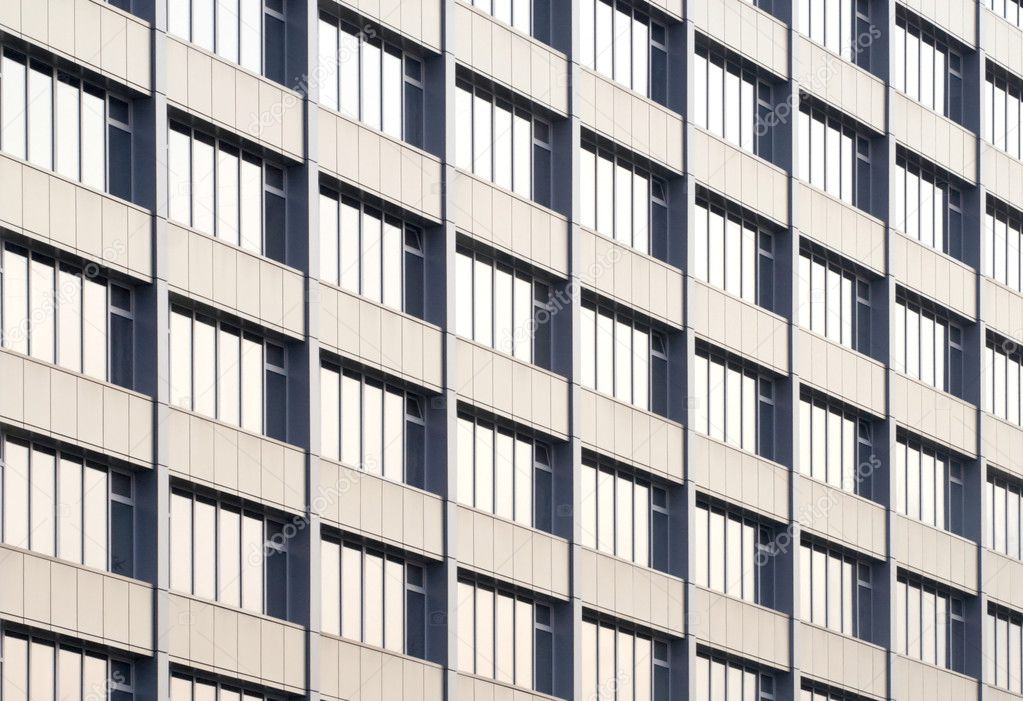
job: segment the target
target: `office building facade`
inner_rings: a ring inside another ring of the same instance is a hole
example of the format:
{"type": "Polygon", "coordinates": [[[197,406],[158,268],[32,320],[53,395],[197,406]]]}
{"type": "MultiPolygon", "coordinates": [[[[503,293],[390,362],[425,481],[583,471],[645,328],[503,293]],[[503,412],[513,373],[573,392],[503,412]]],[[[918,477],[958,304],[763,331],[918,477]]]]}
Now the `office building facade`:
{"type": "Polygon", "coordinates": [[[1009,699],[1023,695],[1023,6],[1013,0],[4,0],[0,14],[0,700],[523,699],[754,701],[1009,699]]]}

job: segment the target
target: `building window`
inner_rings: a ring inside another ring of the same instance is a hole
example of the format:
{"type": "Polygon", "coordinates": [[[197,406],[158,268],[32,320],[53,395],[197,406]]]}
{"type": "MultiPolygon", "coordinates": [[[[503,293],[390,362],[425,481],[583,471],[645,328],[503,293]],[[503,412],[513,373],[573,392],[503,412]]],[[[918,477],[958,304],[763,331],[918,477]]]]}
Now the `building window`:
{"type": "Polygon", "coordinates": [[[664,488],[608,465],[600,464],[592,458],[584,455],[581,471],[582,512],[581,521],[582,545],[648,567],[652,566],[663,571],[667,569],[668,512],[667,507],[667,492],[664,488]]]}
{"type": "Polygon", "coordinates": [[[895,370],[939,389],[958,396],[962,395],[962,331],[959,325],[950,319],[949,314],[941,308],[931,305],[899,288],[897,292],[895,315],[895,370]]]}
{"type": "Polygon", "coordinates": [[[712,438],[760,455],[769,459],[773,456],[774,414],[773,384],[771,379],[761,375],[759,371],[708,347],[698,347],[694,359],[694,388],[692,394],[694,420],[693,429],[712,438]]]}
{"type": "Polygon", "coordinates": [[[650,410],[663,415],[667,407],[667,358],[664,335],[609,308],[584,299],[582,306],[581,357],[583,386],[613,397],[644,410],[650,410]]]}
{"type": "Polygon", "coordinates": [[[667,97],[667,43],[665,26],[621,0],[581,0],[579,4],[579,21],[581,64],[661,104],[665,104],[667,97]]]}
{"type": "Polygon", "coordinates": [[[900,572],[898,576],[896,590],[895,652],[915,659],[963,673],[965,664],[965,634],[964,601],[960,596],[900,572]]]}
{"type": "Polygon", "coordinates": [[[744,515],[740,512],[712,504],[701,497],[696,502],[694,547],[695,575],[693,581],[698,585],[765,606],[773,606],[774,578],[773,561],[774,538],[770,528],[760,525],[757,520],[744,515]]]}
{"type": "Polygon", "coordinates": [[[89,186],[127,200],[132,197],[132,104],[127,101],[16,51],[4,47],[0,61],[0,111],[4,115],[0,132],[0,146],[5,153],[89,186]]]}
{"type": "Polygon", "coordinates": [[[175,672],[171,674],[170,685],[170,701],[284,701],[285,697],[280,695],[266,694],[248,687],[244,688],[227,683],[222,683],[193,676],[183,672],[175,672]]]}
{"type": "Polygon", "coordinates": [[[167,22],[168,32],[247,69],[280,83],[285,81],[285,0],[167,0],[167,22]]]}
{"type": "Polygon", "coordinates": [[[846,118],[801,95],[797,124],[798,154],[797,177],[802,180],[853,206],[868,211],[870,202],[870,145],[869,138],[859,133],[857,128],[846,118]]]}
{"type": "Polygon", "coordinates": [[[1023,292],[1023,261],[1020,254],[1023,249],[1023,215],[1017,210],[995,199],[988,195],[986,211],[982,228],[983,246],[982,274],[1018,292],[1023,292]]]}
{"type": "Polygon", "coordinates": [[[172,123],[168,133],[168,215],[169,219],[249,251],[284,262],[286,257],[285,170],[231,144],[182,125],[172,123]]]}
{"type": "Polygon", "coordinates": [[[580,182],[581,224],[640,252],[664,260],[667,256],[667,203],[665,182],[645,169],[596,145],[584,142],[580,150],[580,182]]]}
{"type": "Polygon", "coordinates": [[[422,488],[425,482],[425,415],[421,397],[397,385],[379,380],[324,362],[320,369],[321,389],[321,447],[323,457],[369,473],[422,488]]]}
{"type": "Polygon", "coordinates": [[[1018,426],[1023,425],[1023,412],[1020,407],[1020,399],[1023,394],[1023,355],[1015,341],[997,336],[989,331],[987,337],[983,367],[983,385],[982,390],[983,410],[995,416],[1018,426]]]}
{"type": "Polygon", "coordinates": [[[13,244],[5,243],[0,258],[0,324],[3,347],[93,378],[132,389],[134,378],[134,315],[132,290],[97,275],[95,265],[79,266],[68,265],[13,244]]]}
{"type": "Polygon", "coordinates": [[[130,577],[134,575],[134,499],[132,475],[83,458],[79,455],[18,438],[3,436],[0,457],[0,479],[3,485],[0,513],[3,542],[11,546],[28,549],[49,556],[130,577]]]}
{"type": "Polygon", "coordinates": [[[457,653],[459,671],[550,694],[553,686],[553,639],[551,606],[516,595],[510,592],[472,581],[459,579],[457,593],[458,644],[457,653]]]}
{"type": "Polygon", "coordinates": [[[696,278],[751,303],[769,308],[773,305],[774,275],[773,237],[770,232],[762,228],[755,219],[725,200],[710,200],[698,194],[694,213],[695,231],[692,272],[696,278]]]}
{"type": "Polygon", "coordinates": [[[109,699],[113,701],[131,701],[134,697],[133,664],[128,660],[83,648],[77,643],[59,642],[4,628],[2,639],[3,661],[0,683],[4,699],[93,699],[109,699]]]}
{"type": "Polygon", "coordinates": [[[756,72],[736,56],[721,49],[701,44],[695,48],[693,72],[693,123],[738,147],[770,160],[770,130],[765,128],[769,122],[760,118],[771,111],[771,90],[769,84],[759,79],[756,72]]]}
{"type": "Polygon", "coordinates": [[[997,474],[988,474],[985,492],[986,509],[986,522],[984,526],[984,546],[1015,559],[1023,559],[1023,522],[1021,500],[1023,500],[1023,488],[1018,481],[1005,478],[997,474]]]}
{"type": "Polygon", "coordinates": [[[997,15],[1003,17],[1009,22],[1018,27],[1023,27],[1023,4],[1018,0],[985,0],[984,5],[997,15]]]}
{"type": "Polygon", "coordinates": [[[422,147],[424,108],[423,85],[423,67],[420,59],[405,52],[399,45],[382,40],[377,32],[368,33],[351,24],[321,12],[318,27],[320,104],[417,147],[422,147]]]}
{"type": "Polygon", "coordinates": [[[960,52],[952,47],[946,36],[928,24],[922,22],[897,5],[893,55],[893,86],[926,107],[956,121],[962,121],[962,67],[960,52]]]}
{"type": "Polygon", "coordinates": [[[871,39],[868,0],[799,0],[796,30],[844,59],[855,63],[866,69],[869,68],[867,45],[871,39]]]}
{"type": "Polygon", "coordinates": [[[870,641],[872,636],[872,623],[871,564],[823,544],[804,539],[800,547],[800,590],[801,618],[806,621],[851,636],[870,641]]]}
{"type": "Polygon", "coordinates": [[[798,317],[800,325],[837,343],[865,354],[870,353],[870,282],[850,266],[819,247],[803,242],[800,248],[798,276],[799,293],[798,306],[798,317]]]}
{"type": "Polygon", "coordinates": [[[963,468],[959,461],[936,449],[900,431],[895,447],[895,509],[899,513],[927,524],[954,533],[963,534],[963,468]]]}
{"type": "Polygon", "coordinates": [[[962,256],[962,208],[961,192],[944,173],[926,164],[900,148],[897,157],[895,176],[895,216],[894,227],[927,246],[958,258],[962,256]]]}
{"type": "Polygon", "coordinates": [[[549,22],[549,18],[543,16],[540,6],[535,9],[536,15],[534,19],[533,0],[472,0],[468,3],[484,12],[526,34],[531,34],[535,24],[535,35],[542,41],[546,41],[549,28],[545,30],[543,26],[549,22]]]}
{"type": "Polygon", "coordinates": [[[820,395],[804,391],[800,399],[799,431],[800,443],[800,473],[836,488],[868,498],[872,495],[870,473],[874,465],[871,422],[853,411],[843,408],[820,395]]]}
{"type": "Polygon", "coordinates": [[[424,314],[424,267],[423,233],[420,228],[354,199],[321,187],[319,200],[320,230],[320,278],[325,281],[384,305],[420,317],[424,314]]]}
{"type": "Polygon", "coordinates": [[[171,404],[237,427],[286,441],[287,425],[287,398],[285,361],[286,351],[284,347],[226,323],[183,308],[172,307],[170,317],[170,372],[171,404]]]}
{"type": "Polygon", "coordinates": [[[584,614],[581,636],[582,658],[582,699],[608,699],[614,701],[633,699],[637,701],[668,701],[670,688],[669,644],[666,639],[640,632],[604,619],[599,620],[584,614]]]}
{"type": "Polygon", "coordinates": [[[551,126],[549,122],[534,115],[525,107],[517,106],[485,89],[459,81],[456,86],[455,102],[456,116],[456,166],[545,206],[551,206],[551,126]]]}
{"type": "Polygon", "coordinates": [[[425,658],[426,601],[424,568],[419,565],[363,545],[350,542],[342,543],[324,539],[321,544],[322,629],[324,633],[340,636],[399,653],[425,658]]]}
{"type": "Polygon", "coordinates": [[[695,701],[774,701],[775,697],[773,675],[760,672],[753,666],[700,648],[695,659],[696,666],[694,671],[695,701]]]}
{"type": "Polygon", "coordinates": [[[553,478],[549,446],[526,435],[461,413],[458,418],[457,452],[458,501],[463,504],[547,532],[552,530],[553,478]]]}
{"type": "Polygon", "coordinates": [[[986,650],[984,655],[985,665],[985,681],[998,687],[1017,694],[1023,691],[1023,620],[1023,614],[1004,607],[989,604],[986,616],[985,627],[986,650]]]}
{"type": "Polygon", "coordinates": [[[175,591],[278,618],[287,618],[288,574],[287,539],[283,536],[284,523],[238,503],[232,503],[174,488],[170,500],[170,588],[175,591]]]}
{"type": "MultiPolygon", "coordinates": [[[[1015,158],[1023,158],[1023,141],[1020,137],[1023,108],[1020,103],[1023,98],[1023,81],[1017,76],[987,61],[986,66],[986,79],[984,84],[982,137],[988,142],[1015,158]]],[[[1013,0],[1004,0],[1008,5],[1013,0]]]]}
{"type": "Polygon", "coordinates": [[[456,332],[460,335],[524,361],[548,368],[551,358],[551,337],[549,320],[539,323],[548,314],[550,294],[548,285],[533,278],[533,273],[513,260],[511,265],[499,263],[491,257],[460,247],[456,253],[456,286],[459,292],[456,301],[456,332]]]}

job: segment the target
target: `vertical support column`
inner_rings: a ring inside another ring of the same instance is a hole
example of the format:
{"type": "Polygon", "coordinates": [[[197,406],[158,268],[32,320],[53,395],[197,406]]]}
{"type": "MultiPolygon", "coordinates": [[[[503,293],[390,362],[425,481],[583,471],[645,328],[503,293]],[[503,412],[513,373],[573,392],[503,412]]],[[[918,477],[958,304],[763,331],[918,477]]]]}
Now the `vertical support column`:
{"type": "MultiPolygon", "coordinates": [[[[976,404],[976,449],[978,458],[972,469],[964,469],[963,501],[975,505],[976,509],[964,509],[964,535],[976,542],[978,593],[975,620],[971,621],[967,610],[966,633],[967,639],[979,640],[979,645],[966,647],[980,651],[976,667],[972,670],[979,681],[978,700],[983,701],[989,697],[986,684],[994,684],[995,680],[986,678],[987,665],[983,663],[985,656],[995,653],[991,650],[985,650],[988,598],[983,586],[986,580],[984,528],[988,521],[986,497],[988,440],[985,425],[983,408],[987,387],[983,380],[989,369],[984,367],[987,328],[983,316],[985,297],[981,262],[986,259],[987,250],[982,232],[986,209],[987,193],[983,181],[985,150],[981,135],[989,106],[983,100],[986,71],[986,55],[981,40],[985,33],[983,25],[990,14],[983,10],[984,2],[975,4],[976,52],[975,60],[964,65],[963,86],[975,85],[976,113],[964,116],[973,127],[976,135],[975,177],[977,184],[974,200],[963,202],[967,209],[964,218],[964,258],[976,270],[976,317],[978,321],[971,351],[964,348],[964,362],[969,367],[973,362],[979,371],[980,386],[971,398],[976,404]],[[976,245],[967,250],[965,242],[975,237],[976,245]],[[967,221],[976,226],[974,231],[965,228],[967,221]]],[[[970,100],[964,99],[964,105],[971,104],[970,100]]],[[[964,336],[964,344],[969,340],[964,336]]]]}
{"type": "Polygon", "coordinates": [[[696,612],[692,608],[694,586],[690,575],[695,569],[689,535],[695,531],[696,496],[694,483],[691,479],[692,441],[691,417],[695,409],[690,389],[694,384],[694,359],[696,348],[695,335],[691,326],[693,278],[690,274],[690,261],[695,258],[693,238],[688,235],[693,229],[696,192],[696,180],[691,174],[691,146],[694,130],[688,118],[694,100],[691,57],[695,50],[695,26],[690,17],[690,3],[701,0],[686,0],[682,28],[683,40],[681,64],[684,71],[684,80],[681,109],[683,120],[682,161],[684,174],[680,188],[674,188],[669,195],[682,198],[684,209],[684,228],[679,262],[683,271],[683,331],[681,345],[684,358],[682,395],[686,399],[681,418],[684,428],[683,451],[683,472],[684,488],[682,500],[683,510],[678,519],[685,527],[674,532],[684,533],[684,537],[669,542],[673,557],[683,568],[673,573],[683,578],[685,585],[684,641],[679,651],[674,651],[670,660],[673,678],[684,680],[685,698],[696,698],[695,677],[688,672],[696,668],[696,645],[690,633],[696,612]]]}
{"type": "MultiPolygon", "coordinates": [[[[320,509],[339,497],[340,485],[332,485],[327,491],[321,488],[320,475],[321,433],[318,419],[320,408],[320,350],[318,340],[320,328],[319,269],[319,178],[318,155],[318,109],[319,83],[324,77],[319,75],[318,44],[318,6],[315,0],[308,0],[301,18],[305,39],[300,58],[299,64],[305,67],[304,74],[296,76],[297,84],[294,88],[305,95],[304,129],[305,133],[305,160],[301,167],[292,169],[299,182],[289,189],[294,196],[304,196],[305,221],[297,223],[289,219],[289,236],[298,236],[303,228],[306,235],[306,247],[288,245],[289,253],[299,258],[288,262],[305,273],[305,342],[301,348],[307,394],[305,429],[306,446],[305,525],[302,543],[306,576],[304,601],[296,602],[304,611],[306,627],[306,672],[307,700],[316,701],[320,698],[321,577],[320,546],[321,530],[320,509]]],[[[297,28],[292,28],[291,35],[299,33],[297,28]]]]}
{"type": "Polygon", "coordinates": [[[455,95],[456,65],[454,50],[456,41],[455,0],[442,0],[441,37],[442,62],[440,66],[442,94],[443,133],[438,144],[443,165],[441,173],[442,181],[434,184],[442,193],[442,222],[439,233],[444,257],[442,279],[438,282],[444,289],[442,318],[437,320],[443,329],[443,393],[440,399],[444,429],[433,434],[444,443],[440,453],[446,456],[445,488],[443,492],[445,514],[444,559],[440,578],[446,602],[442,609],[447,614],[434,620],[432,616],[429,625],[446,625],[446,648],[441,663],[445,665],[445,698],[449,701],[458,700],[458,669],[466,661],[458,659],[459,637],[458,604],[458,542],[459,524],[457,499],[458,467],[457,453],[458,409],[457,380],[458,343],[454,325],[457,295],[455,269],[457,234],[455,223],[456,195],[455,185],[460,175],[453,165],[455,161],[456,135],[459,125],[455,123],[455,95]]]}
{"type": "Polygon", "coordinates": [[[581,266],[579,244],[576,227],[580,217],[579,164],[579,150],[581,143],[580,97],[575,89],[579,82],[580,37],[578,23],[573,20],[580,16],[579,0],[571,0],[568,16],[557,18],[568,22],[571,29],[569,44],[568,126],[570,133],[570,170],[571,174],[568,219],[568,255],[569,277],[567,290],[570,294],[570,320],[569,327],[570,337],[568,446],[555,457],[563,468],[571,466],[571,481],[570,502],[565,503],[565,490],[555,491],[560,521],[564,510],[571,519],[569,554],[569,616],[564,617],[571,623],[554,634],[569,637],[571,673],[570,679],[555,666],[554,690],[575,699],[582,699],[582,662],[585,652],[582,648],[582,627],[583,605],[580,594],[582,573],[579,567],[582,544],[582,526],[580,518],[583,498],[581,483],[582,444],[579,437],[582,425],[581,354],[581,339],[578,331],[581,321],[581,266]]]}
{"type": "Polygon", "coordinates": [[[800,7],[792,3],[788,29],[789,47],[787,67],[789,75],[787,100],[789,105],[787,125],[788,155],[787,172],[789,223],[785,245],[775,247],[776,260],[779,264],[776,271],[776,279],[786,279],[787,287],[780,292],[785,296],[777,310],[787,317],[790,379],[787,390],[790,467],[788,490],[789,512],[788,537],[775,542],[785,544],[787,549],[780,547],[773,557],[781,559],[774,564],[776,573],[782,575],[775,588],[776,606],[789,611],[789,640],[790,672],[787,684],[776,683],[777,698],[792,701],[798,697],[801,685],[800,650],[800,612],[802,603],[799,590],[801,559],[801,527],[797,510],[797,476],[801,471],[799,446],[801,438],[799,415],[801,383],[798,371],[800,364],[799,330],[796,321],[799,313],[798,286],[796,278],[799,268],[800,235],[797,228],[799,200],[798,196],[799,188],[795,175],[795,167],[799,160],[800,144],[795,132],[800,108],[800,84],[794,77],[796,65],[792,49],[796,41],[800,7]],[[781,264],[781,256],[785,256],[785,263],[781,264]]]}
{"type": "Polygon", "coordinates": [[[151,344],[153,352],[143,370],[148,375],[144,380],[155,398],[153,433],[154,464],[152,473],[141,474],[138,483],[140,513],[136,517],[141,526],[139,536],[140,553],[138,578],[154,583],[153,618],[154,656],[138,664],[142,669],[136,676],[139,682],[137,690],[142,697],[169,699],[169,642],[175,627],[191,625],[189,620],[172,620],[169,610],[169,509],[170,503],[169,464],[169,437],[165,428],[169,425],[169,298],[168,283],[166,134],[168,125],[166,92],[167,78],[166,34],[167,0],[155,0],[153,7],[152,51],[152,96],[145,107],[146,129],[137,129],[135,134],[147,134],[152,141],[146,144],[153,157],[151,171],[144,173],[141,161],[135,164],[139,174],[136,186],[146,189],[140,196],[152,210],[152,256],[154,275],[152,287],[137,300],[140,312],[144,306],[148,314],[136,314],[137,320],[152,319],[137,333],[140,344],[151,344]]]}
{"type": "Polygon", "coordinates": [[[894,530],[897,526],[892,500],[895,489],[894,473],[891,468],[897,433],[895,420],[892,415],[894,372],[891,359],[895,356],[894,334],[890,332],[896,301],[896,282],[892,273],[893,241],[895,234],[891,227],[894,198],[894,182],[890,171],[896,162],[896,145],[892,130],[894,118],[892,114],[894,89],[891,84],[891,68],[893,64],[893,43],[890,38],[895,30],[895,2],[890,1],[877,5],[878,16],[871,21],[884,27],[880,41],[886,41],[881,51],[872,51],[872,58],[880,59],[881,63],[874,72],[882,77],[885,83],[885,107],[883,145],[878,152],[884,163],[872,163],[872,172],[884,197],[878,208],[884,227],[884,278],[873,297],[880,298],[882,314],[873,314],[885,322],[877,325],[882,331],[881,338],[872,340],[875,350],[880,345],[885,366],[885,418],[873,440],[874,456],[886,469],[887,480],[874,482],[883,486],[886,528],[885,545],[886,559],[883,567],[873,579],[875,599],[883,602],[887,605],[875,605],[875,610],[886,614],[888,625],[880,641],[886,648],[886,689],[889,697],[894,693],[895,654],[894,643],[897,639],[896,628],[898,621],[896,600],[898,564],[893,555],[894,530]],[[881,585],[885,588],[879,593],[876,585],[881,585]]]}

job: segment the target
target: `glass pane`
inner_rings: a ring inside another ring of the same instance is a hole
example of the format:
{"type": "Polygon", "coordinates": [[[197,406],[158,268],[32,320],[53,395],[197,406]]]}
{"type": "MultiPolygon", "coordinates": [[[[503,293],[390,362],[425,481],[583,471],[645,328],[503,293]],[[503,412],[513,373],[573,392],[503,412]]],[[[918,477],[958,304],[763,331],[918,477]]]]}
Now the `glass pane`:
{"type": "Polygon", "coordinates": [[[382,230],[382,222],[379,216],[364,211],[362,218],[361,262],[362,280],[362,295],[374,301],[381,302],[382,286],[382,273],[381,262],[382,248],[381,244],[382,230]]]}
{"type": "Polygon", "coordinates": [[[107,569],[108,531],[109,516],[108,511],[108,475],[105,470],[87,466],[84,472],[83,485],[84,524],[83,543],[83,562],[87,566],[99,569],[107,569]]]}
{"type": "Polygon", "coordinates": [[[241,160],[240,177],[240,199],[239,240],[242,248],[257,253],[262,253],[263,189],[263,179],[262,166],[260,162],[246,157],[241,160]]]}
{"type": "Polygon", "coordinates": [[[3,77],[3,89],[1,94],[0,111],[2,115],[2,147],[4,151],[17,158],[26,158],[26,67],[24,63],[5,53],[0,71],[3,77]]]}
{"type": "Polygon", "coordinates": [[[217,195],[217,236],[234,245],[239,244],[239,157],[235,154],[222,148],[218,152],[217,195]]]}
{"type": "Polygon", "coordinates": [[[58,510],[59,526],[57,555],[62,559],[77,562],[82,562],[82,516],[83,512],[82,487],[83,465],[79,462],[61,457],[58,478],[58,493],[59,497],[58,510]]]}
{"type": "Polygon", "coordinates": [[[384,607],[384,648],[400,653],[404,652],[404,617],[405,568],[402,562],[388,559],[385,562],[385,568],[383,585],[384,607]]]}
{"type": "Polygon", "coordinates": [[[262,613],[264,609],[263,600],[264,577],[263,573],[264,555],[264,545],[263,522],[260,517],[247,514],[242,514],[241,547],[242,558],[241,562],[242,590],[241,606],[248,610],[262,613]]]}
{"type": "Polygon", "coordinates": [[[30,498],[31,519],[30,524],[30,549],[51,556],[55,553],[56,524],[56,471],[55,454],[33,448],[31,455],[31,464],[30,481],[31,485],[30,498]]]}
{"type": "Polygon", "coordinates": [[[404,82],[402,74],[402,57],[400,51],[389,49],[383,52],[382,77],[383,84],[382,97],[383,102],[382,123],[383,131],[397,139],[402,138],[402,90],[404,82]]]}
{"type": "Polygon", "coordinates": [[[216,541],[212,536],[216,531],[216,508],[213,504],[197,499],[194,504],[195,533],[194,546],[194,588],[193,592],[196,596],[212,600],[216,597],[215,583],[216,579],[216,541]]]}
{"type": "Polygon", "coordinates": [[[383,477],[400,482],[403,478],[405,403],[404,393],[389,387],[384,394],[383,441],[383,477]]]}
{"type": "Polygon", "coordinates": [[[324,633],[335,635],[341,635],[341,547],[337,544],[321,540],[321,627],[324,633]]]}
{"type": "Polygon", "coordinates": [[[80,174],[79,165],[80,142],[79,138],[80,118],[80,91],[76,81],[68,80],[58,80],[56,93],[55,136],[57,152],[56,157],[56,171],[69,178],[77,180],[80,174]]]}
{"type": "Polygon", "coordinates": [[[32,65],[28,75],[28,161],[45,169],[51,169],[53,162],[52,144],[53,140],[53,82],[52,69],[45,67],[38,68],[32,65]]]}
{"type": "Polygon", "coordinates": [[[263,423],[263,396],[262,391],[263,369],[263,350],[261,342],[245,336],[242,340],[241,367],[241,420],[242,428],[255,432],[261,432],[263,423]]]}
{"type": "Polygon", "coordinates": [[[83,372],[92,377],[103,380],[107,379],[107,324],[108,320],[107,289],[105,283],[89,278],[84,278],[82,331],[83,337],[83,372]]]}
{"type": "Polygon", "coordinates": [[[224,508],[219,511],[220,518],[219,529],[217,533],[218,539],[218,601],[234,606],[240,605],[241,561],[242,557],[251,557],[251,553],[243,553],[241,549],[240,534],[240,514],[236,511],[224,508]]]}
{"type": "Polygon", "coordinates": [[[342,549],[341,560],[341,635],[347,638],[355,640],[362,640],[362,613],[363,609],[362,598],[362,552],[354,546],[344,545],[342,549]]]}
{"type": "Polygon", "coordinates": [[[363,436],[364,440],[363,469],[370,473],[379,475],[383,474],[383,390],[380,386],[367,383],[363,387],[364,412],[363,417],[363,436]]]}
{"type": "Polygon", "coordinates": [[[82,327],[82,279],[79,274],[61,270],[58,277],[59,295],[57,302],[59,344],[57,359],[58,364],[73,371],[80,372],[82,365],[82,344],[81,339],[82,327]]]}
{"type": "Polygon", "coordinates": [[[494,677],[494,592],[483,588],[476,588],[476,609],[475,613],[476,625],[476,644],[475,648],[476,674],[490,677],[494,677]]]}
{"type": "Polygon", "coordinates": [[[216,417],[216,328],[214,324],[197,318],[193,328],[193,372],[194,394],[193,407],[195,411],[209,417],[216,417]]]}
{"type": "Polygon", "coordinates": [[[170,531],[170,589],[191,594],[192,546],[192,502],[190,498],[174,492],[171,496],[170,531]]]}
{"type": "Polygon", "coordinates": [[[200,138],[193,138],[192,143],[192,226],[197,230],[210,235],[214,235],[215,196],[214,149],[212,143],[200,138]]]}

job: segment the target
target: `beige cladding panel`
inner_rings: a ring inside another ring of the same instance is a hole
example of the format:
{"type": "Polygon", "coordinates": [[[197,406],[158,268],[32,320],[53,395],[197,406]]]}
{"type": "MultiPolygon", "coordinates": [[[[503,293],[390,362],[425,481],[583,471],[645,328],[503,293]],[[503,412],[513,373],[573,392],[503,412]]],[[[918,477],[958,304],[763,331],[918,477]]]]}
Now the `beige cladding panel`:
{"type": "Polygon", "coordinates": [[[539,429],[545,433],[561,437],[568,436],[568,383],[564,378],[504,354],[460,338],[457,345],[459,377],[456,389],[467,401],[514,420],[519,423],[539,429]]]}
{"type": "Polygon", "coordinates": [[[319,653],[319,689],[323,698],[339,701],[353,701],[393,699],[406,699],[410,701],[432,701],[443,697],[443,668],[435,664],[389,652],[347,640],[321,635],[318,640],[319,653]]]}
{"type": "Polygon", "coordinates": [[[577,74],[578,87],[577,107],[583,126],[614,141],[676,173],[681,173],[683,168],[683,120],[678,114],[625,88],[620,84],[588,68],[580,68],[577,74]]]}
{"type": "Polygon", "coordinates": [[[959,700],[976,699],[978,692],[978,682],[971,678],[932,665],[897,655],[893,659],[891,685],[891,701],[916,701],[920,699],[942,699],[959,700]]]}
{"type": "Polygon", "coordinates": [[[648,471],[670,481],[681,481],[683,476],[682,461],[683,430],[679,424],[652,413],[640,410],[602,394],[586,389],[581,389],[581,398],[579,436],[585,447],[648,471]]]}
{"type": "Polygon", "coordinates": [[[0,546],[0,569],[4,574],[0,579],[0,617],[60,634],[69,634],[92,642],[135,654],[151,655],[153,651],[153,595],[150,585],[69,563],[65,563],[8,546],[0,546]]]}
{"type": "Polygon", "coordinates": [[[569,595],[569,549],[566,540],[459,505],[457,512],[457,538],[458,558],[465,566],[488,575],[564,600],[569,595]]]}
{"type": "Polygon", "coordinates": [[[696,2],[689,6],[690,17],[700,32],[709,36],[758,63],[782,78],[788,77],[788,32],[786,26],[769,14],[742,0],[721,0],[716,2],[696,2]]]}
{"type": "Polygon", "coordinates": [[[782,170],[692,125],[689,131],[691,141],[689,154],[691,171],[697,181],[733,200],[737,201],[782,225],[788,225],[788,179],[782,170]]]}
{"type": "Polygon", "coordinates": [[[978,554],[976,545],[962,538],[897,514],[894,518],[892,537],[892,555],[901,564],[925,574],[930,578],[945,582],[960,590],[977,592],[977,560],[978,554]]]}
{"type": "Polygon", "coordinates": [[[207,484],[221,491],[263,503],[295,513],[303,513],[305,506],[305,457],[303,451],[295,447],[172,407],[164,428],[170,434],[168,464],[172,472],[192,481],[207,484]]]}
{"type": "Polygon", "coordinates": [[[0,419],[47,436],[62,440],[149,468],[153,459],[153,407],[151,399],[113,385],[99,382],[5,350],[0,350],[0,385],[5,389],[0,394],[0,419]]]}
{"type": "Polygon", "coordinates": [[[799,658],[804,680],[814,679],[849,690],[859,695],[867,694],[874,698],[881,699],[886,698],[887,656],[884,649],[848,636],[844,636],[829,630],[800,622],[798,629],[799,658]]]}
{"type": "Polygon", "coordinates": [[[320,484],[312,503],[327,524],[343,530],[357,532],[375,540],[386,542],[435,558],[443,557],[443,536],[444,516],[443,501],[435,495],[353,469],[322,458],[319,464],[320,484]],[[402,517],[384,517],[389,514],[402,517]]]}
{"type": "Polygon", "coordinates": [[[276,331],[299,339],[304,332],[305,293],[303,277],[298,271],[196,231],[168,223],[168,281],[174,291],[276,331]]]}
{"type": "Polygon", "coordinates": [[[292,159],[301,161],[304,157],[304,101],[301,95],[265,78],[251,74],[238,66],[206,52],[193,45],[168,37],[166,44],[167,58],[167,98],[170,103],[292,159]]]}
{"type": "Polygon", "coordinates": [[[0,182],[4,183],[0,197],[0,224],[7,228],[140,280],[149,280],[151,276],[152,218],[145,210],[4,155],[0,155],[0,182]]]}
{"type": "Polygon", "coordinates": [[[877,416],[883,416],[885,412],[885,369],[882,364],[866,356],[831,341],[815,333],[800,328],[797,332],[798,342],[798,360],[797,371],[802,383],[814,387],[848,403],[859,407],[877,416]]]}
{"type": "Polygon", "coordinates": [[[789,513],[789,470],[783,466],[696,433],[689,431],[690,448],[689,477],[698,489],[731,502],[748,506],[776,520],[787,521],[789,513]]]}
{"type": "Polygon", "coordinates": [[[697,640],[717,648],[748,659],[783,668],[788,667],[790,659],[789,648],[790,633],[789,620],[786,615],[731,597],[694,586],[689,586],[690,600],[688,612],[689,631],[697,640]]]}
{"type": "Polygon", "coordinates": [[[821,244],[880,273],[884,273],[886,248],[884,224],[859,209],[850,206],[805,183],[796,182],[793,190],[798,200],[795,224],[800,234],[821,244]]]}

